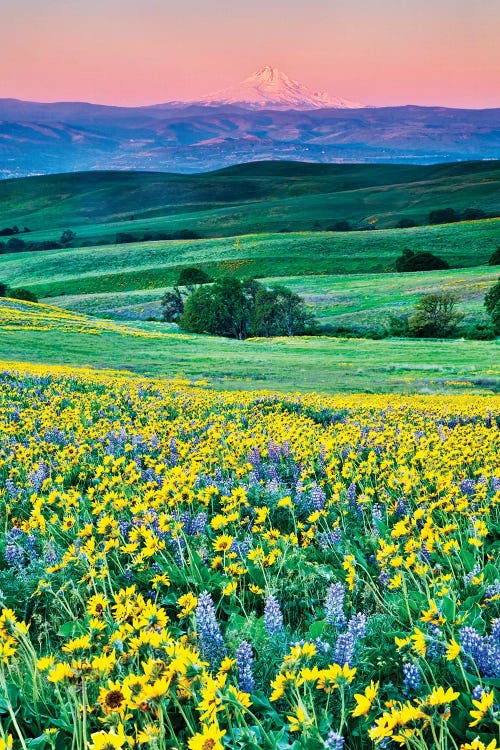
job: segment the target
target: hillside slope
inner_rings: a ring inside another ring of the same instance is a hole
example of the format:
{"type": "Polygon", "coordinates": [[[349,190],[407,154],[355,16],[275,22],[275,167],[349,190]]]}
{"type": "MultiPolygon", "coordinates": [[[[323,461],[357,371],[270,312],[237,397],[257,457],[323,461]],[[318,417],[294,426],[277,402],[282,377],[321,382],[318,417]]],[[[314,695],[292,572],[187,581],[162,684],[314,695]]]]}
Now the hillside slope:
{"type": "Polygon", "coordinates": [[[500,244],[500,218],[488,220],[402,230],[384,230],[368,232],[328,233],[318,232],[283,234],[259,234],[217,239],[139,243],[0,255],[0,279],[14,286],[28,287],[40,297],[126,291],[157,288],[173,285],[183,267],[196,265],[215,277],[230,273],[242,277],[267,277],[327,274],[380,273],[394,270],[394,262],[405,247],[417,251],[430,250],[445,258],[453,267],[470,267],[485,264],[495,248],[500,244]]]}
{"type": "Polygon", "coordinates": [[[458,210],[473,207],[492,213],[500,213],[500,162],[470,162],[430,166],[374,165],[320,165],[284,162],[264,162],[243,165],[205,174],[192,175],[134,172],[93,172],[46,176],[0,181],[0,227],[14,224],[37,231],[25,239],[56,238],[62,228],[73,227],[81,239],[99,241],[119,231],[138,232],[151,230],[191,228],[206,237],[269,231],[327,229],[338,220],[348,220],[356,227],[375,225],[383,227],[394,226],[403,215],[425,224],[430,210],[451,206],[458,210]]]}
{"type": "Polygon", "coordinates": [[[303,337],[238,341],[213,337],[179,334],[166,324],[139,324],[132,326],[89,318],[52,307],[19,302],[0,298],[0,350],[3,368],[6,361],[30,362],[103,368],[170,377],[206,378],[217,387],[241,389],[260,388],[326,392],[450,392],[474,388],[480,391],[500,390],[499,342],[410,340],[389,339],[381,341],[339,339],[322,337],[312,338],[303,337]]]}

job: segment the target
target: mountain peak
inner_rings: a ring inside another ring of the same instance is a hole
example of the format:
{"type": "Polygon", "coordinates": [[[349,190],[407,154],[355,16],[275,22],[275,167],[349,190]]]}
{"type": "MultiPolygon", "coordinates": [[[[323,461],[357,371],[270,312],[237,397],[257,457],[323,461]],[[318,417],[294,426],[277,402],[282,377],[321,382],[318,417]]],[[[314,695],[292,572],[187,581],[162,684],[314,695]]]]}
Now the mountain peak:
{"type": "Polygon", "coordinates": [[[326,92],[314,92],[307,87],[290,78],[282,71],[275,66],[266,65],[255,72],[238,84],[216,92],[202,98],[199,103],[207,105],[224,105],[233,104],[255,109],[263,108],[280,109],[293,109],[302,110],[324,108],[359,108],[364,105],[337,97],[330,97],[326,92]]]}

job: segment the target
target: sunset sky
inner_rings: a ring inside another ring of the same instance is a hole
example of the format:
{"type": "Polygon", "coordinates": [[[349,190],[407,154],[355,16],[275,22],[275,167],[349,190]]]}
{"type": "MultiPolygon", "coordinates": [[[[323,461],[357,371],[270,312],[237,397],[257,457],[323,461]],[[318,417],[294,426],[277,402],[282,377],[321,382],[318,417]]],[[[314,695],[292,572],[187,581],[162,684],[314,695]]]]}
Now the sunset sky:
{"type": "Polygon", "coordinates": [[[500,107],[500,0],[17,0],[0,3],[0,96],[43,101],[74,100],[133,105],[194,98],[237,82],[265,64],[273,65],[312,88],[373,105],[417,104],[474,107],[500,107]]]}

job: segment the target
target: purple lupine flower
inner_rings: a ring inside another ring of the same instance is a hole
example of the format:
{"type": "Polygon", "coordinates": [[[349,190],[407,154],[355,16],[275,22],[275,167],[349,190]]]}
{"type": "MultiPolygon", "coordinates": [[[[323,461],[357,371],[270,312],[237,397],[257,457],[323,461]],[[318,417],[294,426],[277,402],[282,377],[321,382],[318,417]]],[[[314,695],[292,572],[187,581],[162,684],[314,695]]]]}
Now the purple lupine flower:
{"type": "Polygon", "coordinates": [[[475,686],[472,692],[472,699],[480,701],[483,695],[486,691],[484,689],[481,685],[476,685],[478,686],[475,686]]]}
{"type": "Polygon", "coordinates": [[[336,663],[340,665],[348,664],[350,666],[352,665],[354,657],[355,643],[355,638],[351,632],[348,631],[339,635],[335,647],[334,658],[336,663]]]}
{"type": "Polygon", "coordinates": [[[332,531],[324,532],[318,534],[318,541],[319,545],[323,551],[336,546],[341,543],[342,539],[342,530],[338,527],[332,531]]]}
{"type": "Polygon", "coordinates": [[[5,560],[8,566],[18,568],[23,568],[25,564],[25,552],[23,548],[17,544],[9,543],[5,549],[5,560]]]}
{"type": "Polygon", "coordinates": [[[398,498],[395,513],[397,517],[398,518],[402,518],[406,515],[408,514],[408,506],[404,499],[402,498],[398,498]]]}
{"type": "Polygon", "coordinates": [[[278,463],[281,458],[281,451],[280,447],[271,440],[270,440],[268,444],[268,459],[274,463],[278,463]]]}
{"type": "Polygon", "coordinates": [[[32,485],[35,490],[35,492],[39,492],[43,483],[50,475],[50,467],[45,462],[41,460],[38,465],[36,471],[31,473],[29,478],[32,485]]]}
{"type": "Polygon", "coordinates": [[[328,623],[340,630],[344,628],[346,624],[346,618],[343,609],[345,594],[345,585],[339,582],[330,584],[325,601],[325,618],[328,623]]]}
{"type": "Polygon", "coordinates": [[[248,462],[253,466],[254,470],[258,473],[260,467],[261,459],[259,449],[258,447],[253,447],[250,451],[248,455],[248,462]]]}
{"type": "Polygon", "coordinates": [[[358,613],[349,619],[347,628],[348,632],[352,634],[355,640],[362,639],[366,638],[367,620],[365,613],[358,613]]]}
{"type": "Polygon", "coordinates": [[[12,479],[8,478],[5,482],[5,488],[8,495],[12,498],[17,498],[21,493],[21,489],[17,487],[12,479]]]}
{"type": "Polygon", "coordinates": [[[381,522],[383,519],[383,507],[378,503],[373,505],[372,512],[372,527],[375,535],[378,536],[379,532],[376,522],[381,522]]]}
{"type": "Polygon", "coordinates": [[[492,622],[491,636],[490,636],[493,642],[499,645],[500,645],[500,618],[495,618],[492,622]]]}
{"type": "Polygon", "coordinates": [[[169,465],[172,467],[176,465],[178,461],[178,456],[179,456],[177,447],[175,437],[171,436],[169,443],[170,454],[169,461],[169,465]]]}
{"type": "Polygon", "coordinates": [[[272,479],[266,482],[265,489],[266,493],[271,494],[275,494],[279,492],[279,483],[274,479],[272,479]]]}
{"type": "Polygon", "coordinates": [[[345,742],[344,738],[338,732],[331,730],[328,735],[325,741],[325,747],[329,750],[343,750],[345,742]]]}
{"type": "Polygon", "coordinates": [[[315,484],[310,491],[310,502],[313,510],[318,511],[322,510],[325,506],[326,500],[326,494],[322,488],[315,484]]]}
{"type": "MultiPolygon", "coordinates": [[[[482,676],[490,678],[497,678],[500,674],[500,646],[496,642],[497,625],[494,630],[495,635],[486,636],[482,636],[471,626],[466,626],[460,630],[460,637],[462,648],[466,656],[466,663],[472,661],[482,676]]],[[[470,668],[470,663],[466,665],[470,668]]]]}
{"type": "Polygon", "coordinates": [[[284,631],[283,618],[278,600],[271,594],[269,594],[266,599],[264,611],[264,615],[265,629],[268,635],[271,636],[278,635],[284,631]]]}
{"type": "Polygon", "coordinates": [[[417,665],[410,663],[403,664],[403,669],[404,679],[403,683],[406,694],[410,694],[418,690],[420,685],[421,679],[421,674],[419,669],[417,665]]]}
{"type": "Polygon", "coordinates": [[[246,641],[242,641],[236,651],[236,662],[238,673],[238,685],[240,690],[247,693],[252,693],[255,687],[255,683],[253,675],[253,653],[251,645],[246,641]]]}
{"type": "Polygon", "coordinates": [[[460,489],[463,494],[470,496],[474,495],[476,490],[476,485],[473,479],[464,479],[460,484],[460,489]]]}
{"type": "Polygon", "coordinates": [[[217,669],[222,661],[226,654],[226,649],[221,631],[216,618],[214,604],[211,595],[207,592],[203,592],[199,597],[196,609],[196,619],[198,638],[198,642],[202,656],[207,660],[213,669],[217,669]]]}
{"type": "Polygon", "coordinates": [[[356,497],[357,493],[356,485],[353,481],[351,483],[347,489],[346,494],[347,499],[350,506],[353,507],[356,501],[356,497]]]}
{"type": "Polygon", "coordinates": [[[472,579],[473,578],[479,574],[481,570],[481,567],[479,563],[476,563],[473,568],[469,573],[464,576],[464,581],[465,585],[469,585],[472,579]]]}

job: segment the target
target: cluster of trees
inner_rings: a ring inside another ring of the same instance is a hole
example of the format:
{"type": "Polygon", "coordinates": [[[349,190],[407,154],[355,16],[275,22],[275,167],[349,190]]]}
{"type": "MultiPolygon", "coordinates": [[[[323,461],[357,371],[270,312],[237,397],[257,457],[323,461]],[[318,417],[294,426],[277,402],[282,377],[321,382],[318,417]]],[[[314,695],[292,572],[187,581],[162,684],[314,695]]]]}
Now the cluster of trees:
{"type": "MultiPolygon", "coordinates": [[[[436,291],[422,296],[417,303],[413,312],[408,315],[400,316],[390,316],[389,331],[390,335],[414,337],[449,338],[457,335],[457,328],[465,316],[458,308],[459,301],[457,295],[450,291],[436,291]]],[[[492,322],[479,322],[464,332],[468,339],[493,339],[496,335],[500,335],[500,278],[486,295],[484,301],[484,306],[492,322]]]]}
{"type": "Polygon", "coordinates": [[[120,232],[116,234],[115,240],[115,244],[124,244],[140,242],[155,241],[188,240],[194,240],[203,238],[204,237],[197,232],[189,229],[183,229],[170,232],[157,232],[151,231],[140,233],[120,232]]]}
{"type": "Polygon", "coordinates": [[[428,224],[434,225],[439,224],[453,223],[463,221],[471,221],[489,218],[493,218],[495,214],[487,214],[484,210],[477,208],[467,208],[462,211],[458,211],[450,206],[446,208],[431,210],[428,216],[428,224]]]}
{"type": "Polygon", "coordinates": [[[419,252],[415,252],[409,249],[404,249],[401,256],[396,261],[395,267],[398,272],[411,272],[435,270],[449,269],[449,264],[444,260],[430,252],[425,251],[419,252]]]}
{"type": "MultiPolygon", "coordinates": [[[[415,252],[406,248],[403,251],[401,256],[396,260],[395,267],[397,272],[413,272],[422,271],[441,270],[450,268],[447,261],[432,253],[427,251],[415,252]]],[[[488,265],[500,265],[500,245],[492,254],[488,261],[488,265]]]]}
{"type": "MultiPolygon", "coordinates": [[[[40,251],[64,248],[73,246],[76,235],[72,230],[68,229],[63,231],[59,240],[34,241],[21,239],[18,235],[20,231],[11,231],[19,229],[16,227],[11,228],[6,228],[0,231],[0,236],[11,236],[7,242],[0,242],[0,254],[33,251],[40,251]]],[[[30,233],[29,229],[25,228],[24,233],[30,233]]]]}
{"type": "Polygon", "coordinates": [[[27,227],[22,230],[16,225],[12,227],[5,227],[0,230],[0,236],[11,236],[19,234],[22,231],[25,233],[32,231],[27,227]]]}
{"type": "Polygon", "coordinates": [[[16,299],[33,302],[38,302],[37,296],[32,292],[24,288],[12,288],[7,284],[0,281],[0,297],[8,297],[14,299],[16,299]]]}
{"type": "Polygon", "coordinates": [[[489,291],[486,295],[484,305],[491,318],[495,333],[500,336],[500,277],[497,282],[489,291]]]}
{"type": "Polygon", "coordinates": [[[188,332],[213,334],[242,340],[252,336],[290,336],[312,333],[315,327],[314,316],[301,298],[289,289],[281,285],[266,286],[254,280],[241,281],[231,276],[226,276],[211,283],[211,279],[200,269],[184,269],[174,290],[165,294],[162,301],[164,320],[178,323],[180,328],[188,332]]]}
{"type": "Polygon", "coordinates": [[[493,266],[496,265],[500,265],[500,246],[498,246],[494,252],[492,254],[489,259],[488,264],[493,266]]]}

